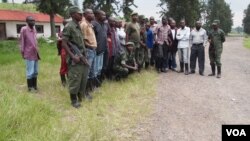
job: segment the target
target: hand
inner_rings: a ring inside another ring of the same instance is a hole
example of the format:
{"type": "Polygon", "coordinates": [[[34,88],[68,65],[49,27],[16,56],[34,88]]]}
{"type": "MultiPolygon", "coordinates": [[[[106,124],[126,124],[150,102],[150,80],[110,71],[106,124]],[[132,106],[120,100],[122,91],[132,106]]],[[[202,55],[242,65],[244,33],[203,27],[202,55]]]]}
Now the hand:
{"type": "Polygon", "coordinates": [[[90,65],[87,59],[85,58],[83,61],[84,64],[88,66],[90,66],[90,65]]]}
{"type": "Polygon", "coordinates": [[[138,65],[136,64],[135,63],[134,70],[138,70],[138,65]]]}
{"type": "Polygon", "coordinates": [[[72,58],[75,63],[79,63],[80,61],[80,57],[78,56],[73,56],[73,58],[72,58]]]}

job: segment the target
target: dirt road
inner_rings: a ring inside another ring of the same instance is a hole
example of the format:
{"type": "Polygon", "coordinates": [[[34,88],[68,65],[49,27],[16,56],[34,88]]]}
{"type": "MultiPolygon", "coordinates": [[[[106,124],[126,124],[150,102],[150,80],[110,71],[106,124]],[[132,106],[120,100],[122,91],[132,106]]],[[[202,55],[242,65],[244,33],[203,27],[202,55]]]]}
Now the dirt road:
{"type": "Polygon", "coordinates": [[[224,43],[224,48],[222,58],[222,78],[218,79],[215,77],[209,77],[207,76],[211,71],[208,58],[207,47],[206,48],[206,57],[205,76],[201,77],[198,73],[186,76],[183,74],[179,74],[174,72],[170,72],[166,74],[160,74],[158,89],[158,94],[155,103],[154,112],[148,122],[140,124],[140,140],[151,141],[221,141],[221,124],[250,124],[250,50],[243,47],[243,38],[228,37],[226,43],[224,43]]]}

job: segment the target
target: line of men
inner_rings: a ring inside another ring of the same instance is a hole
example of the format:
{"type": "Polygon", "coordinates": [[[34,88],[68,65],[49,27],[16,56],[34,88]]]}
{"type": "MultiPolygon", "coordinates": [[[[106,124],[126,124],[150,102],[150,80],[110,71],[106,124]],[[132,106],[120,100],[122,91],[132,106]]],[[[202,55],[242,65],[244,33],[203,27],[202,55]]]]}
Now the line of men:
{"type": "MultiPolygon", "coordinates": [[[[150,17],[149,24],[144,16],[138,16],[138,13],[134,12],[131,15],[131,22],[125,24],[124,28],[121,20],[118,20],[112,17],[107,18],[106,14],[103,10],[98,10],[94,12],[90,9],[86,9],[83,13],[77,6],[72,6],[68,10],[72,20],[63,22],[65,26],[58,42],[59,52],[62,59],[60,73],[63,85],[66,85],[66,74],[72,107],[80,108],[83,97],[90,100],[93,98],[90,94],[96,87],[100,87],[104,78],[119,80],[126,77],[131,73],[135,71],[140,72],[143,67],[147,69],[150,65],[154,66],[158,72],[166,72],[170,69],[176,71],[176,54],[178,50],[180,65],[180,73],[185,72],[186,75],[195,73],[196,61],[198,57],[199,69],[199,74],[204,76],[204,63],[205,57],[204,49],[207,39],[207,33],[201,26],[201,22],[196,22],[196,26],[192,31],[185,24],[185,20],[181,20],[180,24],[180,28],[177,28],[175,20],[171,18],[162,17],[161,24],[156,25],[153,17],[150,17]],[[191,42],[191,48],[190,67],[191,71],[189,71],[189,48],[191,42]]],[[[28,25],[21,29],[20,43],[21,51],[23,57],[26,61],[26,67],[28,90],[34,89],[37,90],[38,60],[39,60],[38,48],[36,38],[36,32],[34,27],[35,21],[30,15],[26,20],[28,25]]],[[[221,78],[221,64],[220,60],[222,51],[222,45],[225,40],[224,32],[218,27],[219,21],[214,21],[212,30],[209,35],[208,40],[210,42],[209,55],[212,72],[209,76],[214,76],[216,65],[218,70],[217,77],[221,78]]]]}

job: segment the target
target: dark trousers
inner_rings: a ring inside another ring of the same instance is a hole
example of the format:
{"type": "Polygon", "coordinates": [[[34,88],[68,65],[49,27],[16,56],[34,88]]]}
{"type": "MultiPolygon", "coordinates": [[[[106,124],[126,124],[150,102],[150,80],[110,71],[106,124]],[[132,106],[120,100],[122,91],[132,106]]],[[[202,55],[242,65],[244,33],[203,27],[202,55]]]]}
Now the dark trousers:
{"type": "Polygon", "coordinates": [[[203,73],[204,71],[205,55],[204,47],[203,44],[193,44],[191,50],[190,65],[190,67],[191,71],[195,71],[196,67],[196,61],[198,57],[198,59],[199,69],[200,70],[198,71],[203,73]]]}
{"type": "Polygon", "coordinates": [[[175,69],[177,67],[176,60],[176,52],[169,52],[168,57],[168,61],[169,65],[168,63],[169,69],[175,69]]]}

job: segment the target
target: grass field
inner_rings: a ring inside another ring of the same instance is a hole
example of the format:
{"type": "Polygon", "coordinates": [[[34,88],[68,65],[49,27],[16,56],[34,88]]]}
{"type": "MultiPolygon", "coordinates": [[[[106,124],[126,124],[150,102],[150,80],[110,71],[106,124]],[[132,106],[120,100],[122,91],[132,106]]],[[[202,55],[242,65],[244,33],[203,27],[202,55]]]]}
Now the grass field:
{"type": "Polygon", "coordinates": [[[248,37],[247,36],[244,40],[244,45],[245,47],[250,49],[250,38],[248,37]]]}
{"type": "Polygon", "coordinates": [[[42,40],[39,40],[40,52],[42,60],[39,63],[39,72],[38,81],[39,93],[28,93],[27,90],[25,75],[25,65],[19,53],[17,41],[0,41],[0,115],[0,140],[7,141],[93,141],[97,140],[108,141],[112,140],[117,141],[137,140],[135,135],[136,127],[140,121],[144,121],[151,111],[152,103],[155,94],[157,75],[154,71],[144,71],[140,74],[134,74],[125,81],[117,82],[105,81],[102,87],[93,93],[94,98],[92,102],[84,101],[80,109],[75,109],[71,107],[67,88],[63,88],[60,83],[59,76],[59,69],[60,59],[57,55],[57,50],[54,43],[49,44],[42,40]]]}

